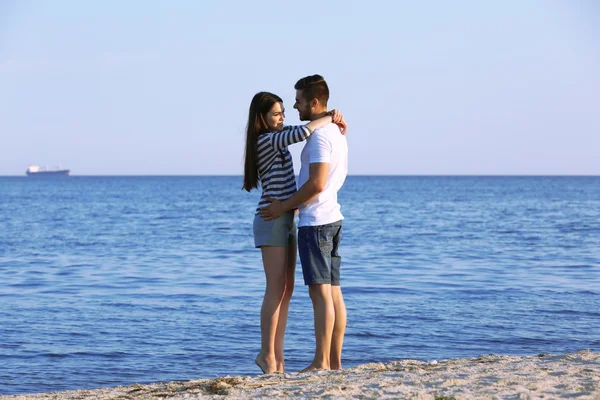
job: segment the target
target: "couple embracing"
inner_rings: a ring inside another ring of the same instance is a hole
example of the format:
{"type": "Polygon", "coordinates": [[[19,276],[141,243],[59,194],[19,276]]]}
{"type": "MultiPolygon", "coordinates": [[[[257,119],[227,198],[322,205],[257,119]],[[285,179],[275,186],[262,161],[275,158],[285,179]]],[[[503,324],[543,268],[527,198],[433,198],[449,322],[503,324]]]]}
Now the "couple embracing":
{"type": "Polygon", "coordinates": [[[293,292],[297,250],[300,256],[304,281],[308,288],[313,307],[316,347],[313,362],[301,372],[322,369],[342,369],[341,354],[346,325],[346,310],[340,286],[340,271],[341,259],[339,252],[343,218],[336,195],[346,179],[348,150],[345,135],[346,123],[340,112],[326,110],[330,91],[322,75],[313,75],[301,79],[295,84],[296,95],[294,107],[299,113],[300,120],[310,122],[297,126],[284,126],[285,112],[282,99],[273,93],[262,92],[255,94],[250,106],[246,137],[244,180],[243,188],[248,191],[261,186],[262,194],[256,212],[253,226],[255,246],[261,250],[266,280],[266,289],[260,315],[261,337],[261,349],[255,361],[264,373],[284,372],[284,338],[290,301],[293,292]],[[297,189],[292,158],[287,146],[306,141],[301,157],[301,167],[297,189]],[[298,231],[295,222],[296,209],[299,213],[298,231]]]}

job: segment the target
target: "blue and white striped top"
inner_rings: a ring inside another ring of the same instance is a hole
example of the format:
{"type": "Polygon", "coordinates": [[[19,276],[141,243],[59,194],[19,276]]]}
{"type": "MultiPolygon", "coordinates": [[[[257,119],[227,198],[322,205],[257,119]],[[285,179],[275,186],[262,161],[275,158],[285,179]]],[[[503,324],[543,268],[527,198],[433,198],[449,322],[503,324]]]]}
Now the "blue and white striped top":
{"type": "Polygon", "coordinates": [[[282,131],[276,132],[271,132],[260,135],[257,142],[258,162],[258,170],[262,193],[256,213],[257,215],[261,208],[268,206],[270,204],[266,199],[270,197],[282,201],[291,197],[297,190],[296,179],[294,174],[292,157],[287,147],[288,145],[306,140],[313,132],[305,125],[299,126],[286,126],[282,131]]]}

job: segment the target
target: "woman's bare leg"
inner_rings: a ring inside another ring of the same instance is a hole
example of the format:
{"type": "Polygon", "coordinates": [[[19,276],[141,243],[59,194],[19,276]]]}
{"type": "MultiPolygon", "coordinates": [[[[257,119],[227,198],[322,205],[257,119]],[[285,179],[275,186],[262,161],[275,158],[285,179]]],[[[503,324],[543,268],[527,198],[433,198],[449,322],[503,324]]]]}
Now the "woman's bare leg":
{"type": "Polygon", "coordinates": [[[266,279],[266,288],[261,310],[261,350],[255,361],[264,373],[272,373],[277,371],[277,364],[275,350],[275,338],[279,320],[281,305],[284,296],[286,281],[286,273],[288,257],[288,247],[264,246],[261,248],[263,263],[266,279]]]}
{"type": "Polygon", "coordinates": [[[279,317],[275,339],[275,354],[278,372],[284,372],[284,339],[286,328],[289,307],[294,288],[296,261],[297,263],[297,247],[295,239],[291,239],[288,247],[287,256],[287,261],[285,283],[285,290],[281,304],[279,313],[279,317]]]}

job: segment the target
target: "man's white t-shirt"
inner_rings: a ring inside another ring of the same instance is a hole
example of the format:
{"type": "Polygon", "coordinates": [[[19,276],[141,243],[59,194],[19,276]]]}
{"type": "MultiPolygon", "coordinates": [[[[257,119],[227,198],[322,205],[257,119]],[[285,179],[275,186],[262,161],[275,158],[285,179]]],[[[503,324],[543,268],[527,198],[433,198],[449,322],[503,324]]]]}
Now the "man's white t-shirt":
{"type": "Polygon", "coordinates": [[[343,219],[337,197],[337,193],[342,186],[347,176],[348,149],[346,137],[340,133],[340,129],[337,125],[330,123],[317,130],[309,137],[301,155],[301,167],[299,175],[299,188],[309,180],[309,164],[314,163],[329,163],[329,173],[324,190],[309,202],[299,207],[299,227],[306,226],[318,226],[332,223],[343,219]]]}

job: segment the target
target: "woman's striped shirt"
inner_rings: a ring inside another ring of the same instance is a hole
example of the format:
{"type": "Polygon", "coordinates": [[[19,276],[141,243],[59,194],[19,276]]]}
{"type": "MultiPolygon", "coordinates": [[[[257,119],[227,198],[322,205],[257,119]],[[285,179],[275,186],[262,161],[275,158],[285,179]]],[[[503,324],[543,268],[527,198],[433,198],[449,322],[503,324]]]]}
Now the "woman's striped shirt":
{"type": "Polygon", "coordinates": [[[298,126],[288,126],[279,132],[271,132],[260,135],[257,142],[258,160],[258,169],[259,177],[262,189],[262,193],[256,213],[258,214],[261,208],[268,206],[270,204],[266,199],[270,197],[282,201],[288,199],[297,191],[296,178],[294,173],[292,157],[287,147],[288,145],[306,140],[313,132],[305,125],[298,126]]]}

